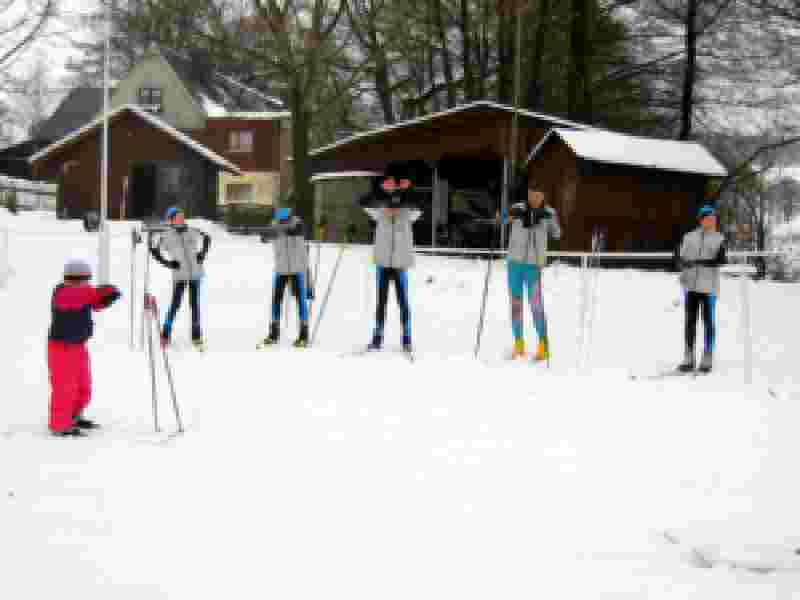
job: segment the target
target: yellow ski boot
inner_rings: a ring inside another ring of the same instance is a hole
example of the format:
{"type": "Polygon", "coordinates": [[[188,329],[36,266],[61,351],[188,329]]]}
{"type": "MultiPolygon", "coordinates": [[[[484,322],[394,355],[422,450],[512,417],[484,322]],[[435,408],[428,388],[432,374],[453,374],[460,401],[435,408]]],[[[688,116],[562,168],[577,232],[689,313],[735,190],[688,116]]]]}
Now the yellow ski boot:
{"type": "Polygon", "coordinates": [[[515,339],[513,347],[511,358],[514,359],[524,357],[526,352],[524,339],[515,339]]]}
{"type": "Polygon", "coordinates": [[[534,356],[533,360],[537,362],[544,361],[548,360],[550,356],[549,353],[549,349],[547,341],[541,338],[538,343],[536,352],[534,356]]]}

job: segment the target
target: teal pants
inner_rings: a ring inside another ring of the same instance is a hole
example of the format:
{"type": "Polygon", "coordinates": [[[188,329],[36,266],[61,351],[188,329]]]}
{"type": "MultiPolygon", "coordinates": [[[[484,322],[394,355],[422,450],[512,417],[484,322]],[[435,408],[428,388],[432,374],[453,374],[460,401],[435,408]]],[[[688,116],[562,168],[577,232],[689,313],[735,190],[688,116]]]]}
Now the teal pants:
{"type": "Polygon", "coordinates": [[[542,300],[540,283],[541,269],[536,265],[507,261],[508,284],[511,302],[511,312],[512,332],[515,339],[523,339],[523,299],[526,289],[535,328],[539,339],[545,339],[546,335],[545,313],[542,300]]]}

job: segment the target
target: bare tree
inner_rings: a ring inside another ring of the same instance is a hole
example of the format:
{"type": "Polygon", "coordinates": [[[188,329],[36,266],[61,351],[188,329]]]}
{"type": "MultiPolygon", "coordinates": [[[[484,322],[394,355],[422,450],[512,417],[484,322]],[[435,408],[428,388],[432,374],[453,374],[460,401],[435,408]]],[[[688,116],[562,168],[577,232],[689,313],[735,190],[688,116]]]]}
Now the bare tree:
{"type": "Polygon", "coordinates": [[[59,93],[53,74],[52,63],[40,54],[33,64],[27,75],[20,78],[14,96],[14,112],[15,119],[19,125],[25,128],[28,137],[35,138],[38,129],[49,116],[59,93]]]}

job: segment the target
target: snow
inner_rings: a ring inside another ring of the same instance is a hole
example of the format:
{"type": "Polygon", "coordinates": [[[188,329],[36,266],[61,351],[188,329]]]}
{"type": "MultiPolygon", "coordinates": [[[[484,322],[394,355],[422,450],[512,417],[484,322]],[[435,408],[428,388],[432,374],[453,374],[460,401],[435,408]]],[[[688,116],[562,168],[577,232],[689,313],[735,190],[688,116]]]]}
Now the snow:
{"type": "MultiPolygon", "coordinates": [[[[543,278],[553,349],[551,369],[501,360],[510,343],[505,268],[495,265],[481,361],[472,357],[486,262],[421,256],[410,275],[417,363],[411,364],[398,353],[400,330],[393,300],[387,325],[387,352],[361,358],[340,355],[367,342],[374,308],[374,271],[365,248],[346,249],[314,350],[297,351],[287,347],[297,331],[293,310],[280,348],[256,352],[255,343],[265,334],[272,262],[271,248],[252,237],[233,237],[209,222],[192,222],[213,235],[204,294],[209,352],[200,354],[190,348],[186,306],[177,319],[171,357],[186,434],[171,440],[153,433],[147,356],[129,348],[130,223],[112,223],[112,272],[126,297],[97,318],[93,354],[94,399],[89,413],[107,427],[87,439],[61,441],[45,434],[48,388],[44,351],[51,291],[67,257],[95,257],[98,238],[42,212],[11,216],[0,208],[0,229],[9,228],[11,277],[0,295],[3,314],[0,420],[0,545],[4,598],[37,598],[79,594],[82,599],[309,598],[494,598],[789,599],[800,594],[797,461],[800,378],[796,365],[796,328],[784,322],[800,301],[800,286],[765,282],[752,284],[755,382],[743,385],[739,280],[723,277],[716,370],[707,377],[631,382],[628,373],[652,373],[675,364],[681,353],[682,312],[673,304],[680,292],[674,274],[623,269],[599,272],[590,367],[575,372],[580,271],[568,266],[550,267],[543,278]]],[[[170,291],[169,273],[152,263],[152,288],[165,310],[170,291]]],[[[337,246],[322,247],[318,292],[321,299],[338,252],[337,246]]],[[[163,428],[173,430],[165,379],[159,374],[163,428]]],[[[140,245],[137,272],[142,274],[143,249],[140,245]]]]}
{"type": "Polygon", "coordinates": [[[204,94],[199,94],[203,109],[208,117],[225,117],[228,113],[226,107],[214,101],[204,94]]]}
{"type": "Polygon", "coordinates": [[[314,183],[321,181],[345,179],[350,178],[368,178],[381,176],[383,173],[379,171],[338,171],[334,172],[324,172],[313,176],[310,181],[314,183]]]}
{"type": "Polygon", "coordinates": [[[726,169],[701,145],[695,142],[669,140],[632,136],[624,134],[594,129],[582,131],[569,129],[552,129],[533,150],[528,158],[528,162],[535,159],[541,149],[554,136],[560,137],[578,157],[601,162],[630,165],[672,171],[703,174],[722,177],[727,175],[726,169]]]}

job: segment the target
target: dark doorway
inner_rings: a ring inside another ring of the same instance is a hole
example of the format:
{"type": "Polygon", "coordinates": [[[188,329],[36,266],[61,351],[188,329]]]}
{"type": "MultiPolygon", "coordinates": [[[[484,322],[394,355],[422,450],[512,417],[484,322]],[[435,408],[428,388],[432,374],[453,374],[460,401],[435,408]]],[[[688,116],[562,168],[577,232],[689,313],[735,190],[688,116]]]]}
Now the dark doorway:
{"type": "Polygon", "coordinates": [[[139,163],[131,166],[127,202],[129,219],[146,219],[155,215],[157,190],[157,166],[153,163],[139,163]]]}

